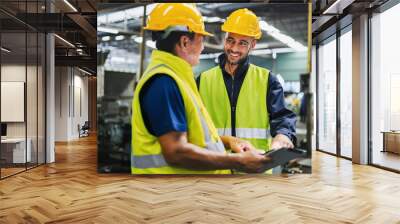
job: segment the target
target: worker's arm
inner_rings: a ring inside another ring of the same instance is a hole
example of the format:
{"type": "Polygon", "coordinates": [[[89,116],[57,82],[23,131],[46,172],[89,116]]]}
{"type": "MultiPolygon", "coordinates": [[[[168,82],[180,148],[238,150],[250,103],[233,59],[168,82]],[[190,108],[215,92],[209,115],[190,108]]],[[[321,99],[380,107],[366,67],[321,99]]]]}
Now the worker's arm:
{"type": "Polygon", "coordinates": [[[284,92],[282,87],[276,76],[270,74],[268,82],[267,103],[267,109],[269,114],[270,122],[270,130],[273,137],[271,144],[271,149],[275,149],[284,147],[289,148],[293,148],[296,141],[296,114],[286,108],[284,98],[284,92]]]}
{"type": "Polygon", "coordinates": [[[271,160],[269,158],[250,150],[244,152],[232,154],[220,153],[207,150],[188,142],[186,133],[182,132],[170,132],[163,135],[158,138],[162,148],[162,152],[165,159],[169,165],[191,169],[202,170],[230,169],[234,169],[245,172],[252,173],[256,173],[263,172],[263,164],[271,160]]]}

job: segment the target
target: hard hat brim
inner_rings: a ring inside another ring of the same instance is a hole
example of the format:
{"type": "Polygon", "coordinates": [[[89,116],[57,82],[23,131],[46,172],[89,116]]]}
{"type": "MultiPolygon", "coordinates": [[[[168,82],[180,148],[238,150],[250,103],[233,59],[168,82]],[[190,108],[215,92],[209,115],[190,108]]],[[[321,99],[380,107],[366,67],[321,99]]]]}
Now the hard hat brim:
{"type": "MultiPolygon", "coordinates": [[[[214,36],[214,35],[208,32],[204,31],[205,32],[200,32],[197,34],[201,34],[205,36],[214,36]]],[[[196,33],[196,32],[195,31],[195,33],[196,33]]]]}
{"type": "Polygon", "coordinates": [[[231,31],[227,29],[222,29],[223,32],[230,33],[238,34],[243,36],[252,37],[258,40],[259,39],[261,38],[262,34],[262,33],[255,35],[250,35],[246,33],[241,33],[235,30],[236,31],[231,31]]]}
{"type": "MultiPolygon", "coordinates": [[[[214,36],[214,35],[206,31],[190,31],[201,35],[208,36],[214,36]]],[[[142,28],[145,30],[156,31],[164,31],[164,29],[155,29],[151,27],[147,26],[142,28]]]]}

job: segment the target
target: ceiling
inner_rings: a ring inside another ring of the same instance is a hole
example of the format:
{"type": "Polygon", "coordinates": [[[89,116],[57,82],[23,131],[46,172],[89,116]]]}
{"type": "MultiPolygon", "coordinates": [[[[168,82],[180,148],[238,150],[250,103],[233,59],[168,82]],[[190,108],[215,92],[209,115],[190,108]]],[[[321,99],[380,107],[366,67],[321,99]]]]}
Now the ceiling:
{"type": "Polygon", "coordinates": [[[388,2],[390,0],[313,0],[312,3],[313,3],[312,30],[312,36],[314,44],[323,40],[336,33],[337,29],[342,29],[352,23],[352,19],[363,13],[374,12],[374,10],[378,8],[388,2]]]}
{"type": "MultiPolygon", "coordinates": [[[[0,25],[4,40],[3,45],[12,50],[10,56],[14,54],[16,60],[19,55],[26,55],[25,50],[25,32],[27,32],[27,38],[28,42],[35,36],[28,33],[40,33],[49,32],[57,34],[55,41],[56,66],[64,66],[64,65],[80,67],[95,75],[96,71],[96,31],[97,17],[96,0],[37,0],[33,1],[17,0],[0,0],[0,25]]],[[[31,52],[34,56],[37,50],[35,45],[28,43],[27,47],[28,57],[31,52]]]]}

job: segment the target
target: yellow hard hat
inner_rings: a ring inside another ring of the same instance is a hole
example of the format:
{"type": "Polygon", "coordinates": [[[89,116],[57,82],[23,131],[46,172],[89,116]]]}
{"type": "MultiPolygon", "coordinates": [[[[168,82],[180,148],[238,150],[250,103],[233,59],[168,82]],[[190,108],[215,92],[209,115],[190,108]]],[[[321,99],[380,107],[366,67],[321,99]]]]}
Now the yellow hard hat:
{"type": "MultiPolygon", "coordinates": [[[[201,14],[193,4],[185,3],[158,3],[149,15],[147,21],[147,26],[143,28],[147,30],[157,31],[161,31],[166,30],[172,27],[184,27],[188,31],[200,34],[209,36],[213,36],[213,35],[205,31],[205,27],[203,19],[201,14]]],[[[181,28],[177,30],[182,30],[181,28]]]]}
{"type": "Polygon", "coordinates": [[[244,9],[239,9],[230,14],[229,16],[221,27],[222,31],[227,32],[234,33],[246,36],[254,37],[256,39],[260,39],[262,33],[260,29],[259,22],[257,16],[251,11],[246,8],[242,8],[244,9]]]}

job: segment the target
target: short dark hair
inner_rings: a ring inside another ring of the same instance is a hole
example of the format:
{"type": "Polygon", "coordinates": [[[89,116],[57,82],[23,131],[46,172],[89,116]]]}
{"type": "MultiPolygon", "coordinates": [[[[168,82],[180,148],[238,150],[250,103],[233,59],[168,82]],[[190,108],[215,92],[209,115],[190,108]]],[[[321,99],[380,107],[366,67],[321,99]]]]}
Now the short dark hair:
{"type": "Polygon", "coordinates": [[[183,36],[187,36],[190,40],[194,40],[195,35],[196,34],[192,32],[178,31],[172,31],[167,37],[163,39],[162,36],[164,33],[164,31],[153,31],[152,33],[152,37],[153,41],[156,41],[156,49],[164,51],[170,53],[175,54],[175,47],[177,43],[179,43],[181,37],[183,36]]]}

